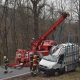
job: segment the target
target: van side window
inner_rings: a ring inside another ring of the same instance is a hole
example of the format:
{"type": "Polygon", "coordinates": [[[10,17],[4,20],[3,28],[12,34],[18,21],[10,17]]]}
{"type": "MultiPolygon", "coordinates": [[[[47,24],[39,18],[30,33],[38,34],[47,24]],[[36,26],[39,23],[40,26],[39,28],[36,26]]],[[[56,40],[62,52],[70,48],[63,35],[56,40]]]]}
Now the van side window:
{"type": "Polygon", "coordinates": [[[64,59],[64,54],[60,55],[59,58],[58,63],[62,64],[62,63],[64,59]]]}

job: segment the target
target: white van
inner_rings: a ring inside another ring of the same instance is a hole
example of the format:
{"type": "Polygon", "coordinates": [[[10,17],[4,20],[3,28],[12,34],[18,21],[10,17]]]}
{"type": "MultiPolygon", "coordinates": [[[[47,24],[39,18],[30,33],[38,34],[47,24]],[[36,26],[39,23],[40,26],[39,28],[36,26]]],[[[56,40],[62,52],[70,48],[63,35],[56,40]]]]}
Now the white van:
{"type": "Polygon", "coordinates": [[[59,73],[71,71],[76,69],[79,58],[79,49],[78,45],[77,45],[73,43],[63,43],[65,44],[61,44],[57,45],[54,49],[54,46],[51,48],[50,53],[48,56],[44,56],[39,63],[39,71],[45,72],[43,73],[50,75],[48,74],[53,74],[54,73],[56,75],[60,74],[59,73]]]}

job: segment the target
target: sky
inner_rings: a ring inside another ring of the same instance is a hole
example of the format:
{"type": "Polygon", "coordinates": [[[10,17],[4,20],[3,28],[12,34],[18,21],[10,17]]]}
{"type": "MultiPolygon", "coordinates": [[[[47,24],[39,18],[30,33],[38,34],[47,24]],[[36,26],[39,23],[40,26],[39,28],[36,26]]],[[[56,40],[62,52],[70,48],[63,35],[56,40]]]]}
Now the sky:
{"type": "Polygon", "coordinates": [[[2,4],[4,4],[5,0],[2,0],[2,4]]]}

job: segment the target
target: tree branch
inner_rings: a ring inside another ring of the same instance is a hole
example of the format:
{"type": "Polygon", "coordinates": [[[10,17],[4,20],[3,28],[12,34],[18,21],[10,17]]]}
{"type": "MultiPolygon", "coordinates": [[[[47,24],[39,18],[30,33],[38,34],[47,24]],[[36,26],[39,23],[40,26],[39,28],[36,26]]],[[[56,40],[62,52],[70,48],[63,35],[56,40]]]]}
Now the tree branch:
{"type": "Polygon", "coordinates": [[[32,8],[27,6],[27,9],[31,10],[32,14],[33,13],[33,9],[32,8]]]}
{"type": "Polygon", "coordinates": [[[34,3],[34,0],[31,0],[32,3],[34,3]]]}
{"type": "Polygon", "coordinates": [[[42,3],[44,4],[39,5],[38,8],[38,16],[39,14],[40,13],[42,9],[46,4],[42,3]]]}
{"type": "Polygon", "coordinates": [[[42,0],[36,0],[37,4],[42,0]]]}

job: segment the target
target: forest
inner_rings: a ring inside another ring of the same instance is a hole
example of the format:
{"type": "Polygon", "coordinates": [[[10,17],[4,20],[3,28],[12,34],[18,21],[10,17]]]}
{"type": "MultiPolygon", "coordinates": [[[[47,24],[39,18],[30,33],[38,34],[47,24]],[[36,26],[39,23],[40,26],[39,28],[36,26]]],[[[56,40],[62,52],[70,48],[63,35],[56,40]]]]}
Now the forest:
{"type": "Polygon", "coordinates": [[[72,42],[74,42],[80,45],[80,36],[79,38],[80,30],[80,0],[4,0],[0,0],[0,63],[2,63],[3,56],[6,55],[9,59],[10,60],[14,59],[16,54],[15,54],[17,49],[29,49],[31,45],[31,39],[34,38],[36,39],[42,34],[46,31],[48,30],[48,29],[55,21],[59,16],[61,12],[65,12],[63,11],[69,12],[70,16],[70,17],[65,20],[61,25],[59,25],[55,31],[46,38],[51,39],[52,39],[58,42],[59,43],[67,42],[68,40],[72,42]]]}

